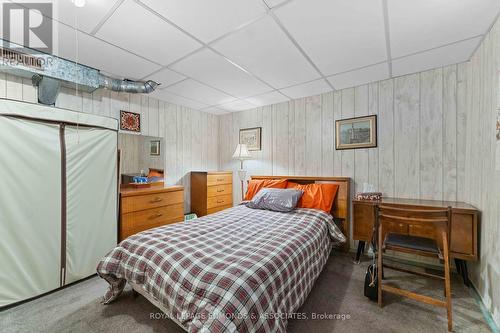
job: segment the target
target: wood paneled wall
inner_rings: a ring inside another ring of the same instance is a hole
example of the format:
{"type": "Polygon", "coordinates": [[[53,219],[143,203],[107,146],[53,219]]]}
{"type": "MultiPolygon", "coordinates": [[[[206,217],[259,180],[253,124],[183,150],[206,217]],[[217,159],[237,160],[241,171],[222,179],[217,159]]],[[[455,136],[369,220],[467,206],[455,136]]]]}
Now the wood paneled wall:
{"type": "MultiPolygon", "coordinates": [[[[466,133],[465,120],[466,106],[458,96],[459,89],[463,89],[465,64],[460,64],[315,96],[241,112],[220,116],[220,165],[222,169],[237,170],[240,164],[230,158],[237,143],[239,128],[262,126],[262,151],[252,153],[255,159],[243,163],[250,174],[326,176],[350,176],[354,181],[353,192],[361,191],[364,181],[373,184],[387,196],[414,198],[458,200],[464,200],[464,187],[465,149],[457,149],[457,144],[466,133]],[[335,120],[373,114],[378,115],[378,148],[335,151],[335,120]]],[[[234,199],[237,203],[241,197],[239,183],[235,182],[234,199]]]]}
{"type": "Polygon", "coordinates": [[[472,266],[472,279],[475,286],[481,296],[486,307],[491,313],[498,327],[500,327],[500,173],[500,156],[495,156],[500,144],[496,139],[496,126],[497,110],[500,106],[499,76],[500,64],[500,21],[497,22],[466,66],[464,75],[467,79],[467,86],[464,91],[463,102],[467,105],[466,132],[464,136],[458,144],[460,147],[465,146],[465,169],[464,200],[476,206],[481,210],[480,247],[480,261],[472,266]]]}
{"type": "MultiPolygon", "coordinates": [[[[219,116],[219,168],[236,171],[240,164],[230,158],[238,141],[239,128],[262,127],[262,151],[252,153],[254,160],[244,162],[248,174],[323,176],[348,176],[354,179],[353,192],[361,190],[363,182],[371,183],[387,196],[458,201],[471,203],[481,210],[480,261],[472,265],[472,279],[486,306],[500,327],[500,188],[500,171],[495,171],[495,166],[500,169],[500,157],[495,162],[495,154],[498,144],[495,137],[497,110],[500,105],[499,77],[500,51],[500,25],[498,21],[469,62],[444,67],[361,86],[236,113],[219,116]],[[335,120],[372,114],[378,114],[378,148],[338,151],[334,150],[335,120]]],[[[234,193],[235,204],[241,200],[239,181],[235,172],[234,193]]]]}
{"type": "MultiPolygon", "coordinates": [[[[57,107],[88,113],[118,118],[120,110],[127,110],[141,114],[141,134],[150,136],[163,137],[163,147],[165,171],[167,175],[166,180],[168,184],[179,184],[185,186],[185,211],[189,213],[190,207],[189,171],[194,170],[217,170],[218,164],[218,121],[217,116],[168,103],[145,95],[112,92],[100,89],[91,94],[78,92],[72,89],[62,88],[56,103],[57,107]]],[[[37,89],[31,85],[31,80],[0,73],[0,97],[37,103],[37,89]]]]}

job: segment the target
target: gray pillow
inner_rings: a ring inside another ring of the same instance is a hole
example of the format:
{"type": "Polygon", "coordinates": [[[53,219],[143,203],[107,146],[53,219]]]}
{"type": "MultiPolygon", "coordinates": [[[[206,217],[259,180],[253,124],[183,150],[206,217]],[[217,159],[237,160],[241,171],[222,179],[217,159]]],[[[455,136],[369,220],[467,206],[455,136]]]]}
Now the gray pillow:
{"type": "Polygon", "coordinates": [[[267,188],[263,188],[255,195],[251,201],[247,203],[247,207],[257,209],[261,209],[282,212],[289,212],[293,210],[296,206],[299,200],[303,194],[303,191],[295,189],[283,189],[267,188]]]}

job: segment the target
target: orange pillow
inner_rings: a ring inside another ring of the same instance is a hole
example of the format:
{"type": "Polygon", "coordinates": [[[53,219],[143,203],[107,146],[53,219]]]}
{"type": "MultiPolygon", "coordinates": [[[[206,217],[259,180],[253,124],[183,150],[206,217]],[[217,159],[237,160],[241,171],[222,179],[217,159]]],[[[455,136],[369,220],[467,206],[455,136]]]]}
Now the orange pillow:
{"type": "Polygon", "coordinates": [[[275,188],[284,189],[287,187],[287,183],[288,183],[286,179],[282,179],[270,180],[264,179],[266,180],[251,180],[248,182],[248,186],[246,194],[244,198],[244,200],[250,200],[263,188],[275,188]]]}
{"type": "Polygon", "coordinates": [[[161,171],[156,169],[150,169],[148,174],[148,178],[153,177],[163,177],[164,175],[165,174],[161,171]]]}
{"type": "Polygon", "coordinates": [[[335,184],[305,184],[305,185],[289,182],[286,188],[293,188],[301,190],[304,192],[302,196],[297,205],[297,207],[302,208],[308,208],[319,209],[324,211],[330,213],[332,208],[333,202],[337,193],[339,186],[335,184]]]}

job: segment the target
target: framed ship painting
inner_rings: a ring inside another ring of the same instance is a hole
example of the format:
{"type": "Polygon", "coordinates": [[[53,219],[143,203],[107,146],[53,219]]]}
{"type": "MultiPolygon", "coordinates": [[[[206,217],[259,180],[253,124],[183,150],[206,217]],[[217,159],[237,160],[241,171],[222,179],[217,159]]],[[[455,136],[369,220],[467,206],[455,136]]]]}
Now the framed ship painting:
{"type": "Polygon", "coordinates": [[[375,115],[361,117],[338,120],[336,122],[336,133],[335,137],[336,145],[336,150],[354,149],[363,148],[372,148],[377,147],[377,116],[375,115]]]}
{"type": "Polygon", "coordinates": [[[239,143],[242,144],[246,144],[249,151],[260,151],[261,149],[261,145],[262,131],[261,127],[255,127],[257,128],[252,128],[240,129],[239,136],[239,143]]]}

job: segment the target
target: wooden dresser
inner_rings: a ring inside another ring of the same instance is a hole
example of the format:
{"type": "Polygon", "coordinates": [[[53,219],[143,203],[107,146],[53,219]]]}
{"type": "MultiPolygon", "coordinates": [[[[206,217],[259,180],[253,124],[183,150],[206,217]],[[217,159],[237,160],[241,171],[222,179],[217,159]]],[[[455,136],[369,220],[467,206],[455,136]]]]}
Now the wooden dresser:
{"type": "Polygon", "coordinates": [[[214,213],[233,206],[232,175],[232,171],[222,171],[220,172],[191,172],[191,210],[199,216],[203,216],[214,213]]]}
{"type": "Polygon", "coordinates": [[[160,226],[184,220],[184,188],[181,186],[173,186],[169,187],[157,186],[149,188],[139,189],[123,188],[120,192],[120,210],[119,241],[120,241],[135,233],[160,226]]]}

